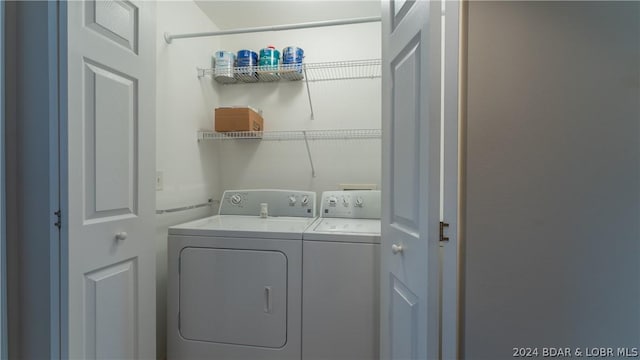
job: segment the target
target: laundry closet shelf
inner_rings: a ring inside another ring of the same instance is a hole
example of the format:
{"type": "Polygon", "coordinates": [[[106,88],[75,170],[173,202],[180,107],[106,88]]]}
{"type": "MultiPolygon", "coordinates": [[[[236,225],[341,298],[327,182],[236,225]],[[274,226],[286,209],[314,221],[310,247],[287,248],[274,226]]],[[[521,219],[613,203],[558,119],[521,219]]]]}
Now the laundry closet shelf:
{"type": "Polygon", "coordinates": [[[309,82],[336,80],[379,78],[381,77],[381,59],[370,59],[366,60],[358,60],[327,62],[309,63],[305,63],[298,67],[295,65],[281,65],[277,70],[270,66],[244,67],[233,67],[233,79],[231,76],[231,68],[227,71],[219,71],[216,74],[216,69],[210,68],[198,68],[197,73],[199,78],[205,77],[210,77],[223,84],[240,84],[245,83],[268,82],[283,80],[295,81],[304,79],[309,82]],[[250,74],[255,72],[256,76],[250,74]]]}
{"type": "Polygon", "coordinates": [[[306,130],[284,131],[262,131],[254,132],[250,131],[234,132],[219,132],[204,130],[198,131],[198,142],[206,140],[251,140],[272,141],[303,140],[306,146],[306,150],[311,169],[312,177],[316,177],[316,173],[309,141],[314,140],[341,140],[364,139],[381,139],[381,129],[335,129],[331,130],[306,130]]]}
{"type": "Polygon", "coordinates": [[[198,132],[198,141],[209,140],[251,140],[274,141],[297,140],[329,140],[370,139],[381,139],[381,129],[333,129],[331,130],[306,130],[284,131],[263,131],[219,132],[204,130],[198,132]]]}

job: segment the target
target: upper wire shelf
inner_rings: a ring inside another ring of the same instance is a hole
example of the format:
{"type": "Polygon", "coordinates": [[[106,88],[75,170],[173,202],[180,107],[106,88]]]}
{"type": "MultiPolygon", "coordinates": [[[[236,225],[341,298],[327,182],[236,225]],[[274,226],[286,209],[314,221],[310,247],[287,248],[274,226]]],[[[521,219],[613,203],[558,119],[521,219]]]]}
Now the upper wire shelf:
{"type": "Polygon", "coordinates": [[[198,141],[207,140],[224,140],[247,139],[253,139],[278,141],[285,140],[319,140],[348,139],[381,139],[381,129],[337,129],[335,130],[307,130],[285,131],[261,131],[219,132],[204,130],[198,131],[198,141]]]}
{"type": "Polygon", "coordinates": [[[217,82],[225,84],[242,83],[269,82],[278,81],[282,79],[292,81],[301,80],[305,79],[309,82],[321,81],[354,79],[377,78],[381,78],[381,59],[371,59],[367,60],[358,60],[281,65],[277,69],[272,66],[240,67],[216,69],[215,68],[197,69],[198,77],[201,78],[206,76],[214,78],[217,82]]]}

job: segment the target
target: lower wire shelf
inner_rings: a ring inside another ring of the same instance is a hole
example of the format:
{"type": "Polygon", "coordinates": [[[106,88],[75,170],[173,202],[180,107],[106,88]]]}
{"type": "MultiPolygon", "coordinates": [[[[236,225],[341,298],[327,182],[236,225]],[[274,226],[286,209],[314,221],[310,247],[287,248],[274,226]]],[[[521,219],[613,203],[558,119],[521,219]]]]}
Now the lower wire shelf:
{"type": "Polygon", "coordinates": [[[198,142],[212,140],[249,140],[272,141],[304,140],[311,169],[312,177],[316,177],[316,172],[311,151],[309,144],[309,140],[341,140],[364,139],[381,139],[381,129],[334,129],[332,130],[306,130],[284,131],[251,131],[229,132],[217,132],[209,130],[202,130],[198,131],[198,142]]]}
{"type": "Polygon", "coordinates": [[[327,140],[342,139],[346,140],[351,139],[381,139],[381,129],[333,129],[331,130],[304,130],[282,131],[250,131],[228,132],[217,132],[209,130],[202,130],[198,131],[198,141],[211,140],[234,140],[247,139],[267,141],[304,140],[327,140]]]}

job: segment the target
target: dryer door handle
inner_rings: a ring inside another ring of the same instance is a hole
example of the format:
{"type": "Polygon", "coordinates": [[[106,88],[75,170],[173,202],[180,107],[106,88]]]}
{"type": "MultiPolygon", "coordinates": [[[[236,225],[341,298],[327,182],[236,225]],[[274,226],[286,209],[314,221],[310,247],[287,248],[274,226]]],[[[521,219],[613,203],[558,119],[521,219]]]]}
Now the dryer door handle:
{"type": "Polygon", "coordinates": [[[272,311],[272,287],[270,286],[265,286],[264,289],[264,298],[265,302],[264,307],[264,312],[270,314],[272,311]]]}

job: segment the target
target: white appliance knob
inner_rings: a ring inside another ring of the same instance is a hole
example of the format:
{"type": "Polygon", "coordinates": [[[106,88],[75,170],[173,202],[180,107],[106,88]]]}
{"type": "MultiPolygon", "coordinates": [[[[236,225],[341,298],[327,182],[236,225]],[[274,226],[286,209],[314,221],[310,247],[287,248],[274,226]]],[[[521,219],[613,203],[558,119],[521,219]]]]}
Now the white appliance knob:
{"type": "Polygon", "coordinates": [[[363,198],[361,197],[357,197],[355,201],[355,205],[358,207],[363,207],[363,198]]]}
{"type": "Polygon", "coordinates": [[[328,198],[328,202],[330,206],[336,206],[337,202],[337,198],[334,196],[332,196],[328,198]]]}
{"type": "Polygon", "coordinates": [[[296,202],[296,197],[294,196],[289,196],[289,204],[290,206],[294,206],[296,202]]]}
{"type": "Polygon", "coordinates": [[[303,196],[301,200],[302,207],[303,206],[307,206],[309,204],[309,200],[308,196],[303,196]]]}
{"type": "Polygon", "coordinates": [[[231,203],[235,205],[239,205],[241,203],[242,199],[242,197],[238,194],[233,194],[231,198],[231,203]]]}
{"type": "Polygon", "coordinates": [[[119,241],[123,241],[127,239],[128,235],[126,232],[120,232],[115,234],[115,239],[119,241]]]}
{"type": "Polygon", "coordinates": [[[349,205],[349,199],[345,197],[343,197],[343,205],[344,207],[348,207],[349,205]]]}

